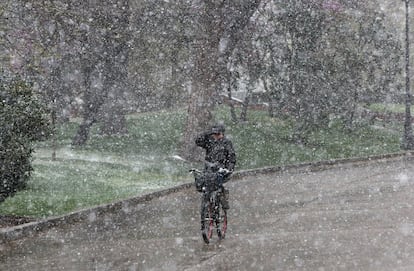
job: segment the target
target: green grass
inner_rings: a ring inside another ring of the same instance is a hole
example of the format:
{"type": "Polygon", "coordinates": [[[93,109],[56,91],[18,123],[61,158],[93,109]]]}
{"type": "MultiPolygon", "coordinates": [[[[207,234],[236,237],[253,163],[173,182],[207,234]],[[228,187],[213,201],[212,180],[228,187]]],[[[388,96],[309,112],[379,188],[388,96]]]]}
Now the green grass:
{"type": "MultiPolygon", "coordinates": [[[[265,112],[256,112],[252,111],[249,116],[249,122],[241,125],[232,125],[229,130],[234,140],[238,155],[238,168],[252,168],[273,165],[280,165],[304,162],[373,155],[399,151],[401,131],[396,129],[401,129],[402,127],[395,127],[391,124],[386,124],[385,128],[382,123],[380,127],[366,125],[358,128],[351,132],[343,128],[337,123],[332,125],[329,129],[316,131],[309,137],[307,145],[298,145],[293,143],[291,139],[293,132],[293,122],[268,117],[265,112]]],[[[227,122],[228,120],[222,112],[215,118],[223,119],[227,122]]]]}
{"type": "Polygon", "coordinates": [[[167,187],[190,181],[191,177],[187,173],[188,165],[170,158],[175,151],[178,141],[181,136],[184,117],[183,110],[170,113],[166,112],[149,113],[130,115],[127,119],[129,134],[121,137],[104,137],[99,135],[97,125],[92,128],[90,139],[84,147],[78,148],[72,148],[70,144],[80,122],[76,121],[63,124],[57,130],[57,143],[56,160],[52,162],[52,141],[38,142],[35,147],[32,177],[26,190],[17,193],[14,197],[8,198],[0,205],[0,213],[41,217],[64,214],[76,210],[142,194],[167,187]]]}
{"type": "MultiPolygon", "coordinates": [[[[405,105],[403,104],[399,104],[389,103],[385,104],[375,103],[376,104],[371,104],[369,107],[369,109],[376,112],[387,113],[404,113],[405,111],[405,105]]],[[[411,106],[411,112],[414,112],[414,106],[411,106]]]]}
{"type": "Polygon", "coordinates": [[[18,193],[13,197],[7,199],[0,207],[1,213],[33,216],[37,217],[62,214],[72,211],[136,195],[170,186],[186,181],[178,170],[185,170],[178,165],[171,166],[169,161],[145,161],[138,157],[133,161],[109,159],[105,162],[105,157],[94,156],[90,157],[79,155],[79,159],[65,158],[59,158],[55,161],[41,157],[35,159],[34,164],[35,169],[27,190],[18,193]]]}
{"type": "MultiPolygon", "coordinates": [[[[13,197],[7,198],[0,206],[0,213],[39,217],[57,215],[150,192],[156,190],[191,181],[191,177],[186,170],[191,166],[170,158],[175,153],[180,139],[185,118],[184,109],[171,112],[161,112],[129,115],[127,119],[129,135],[120,137],[104,137],[98,134],[98,127],[93,127],[88,143],[83,148],[71,148],[70,143],[80,122],[75,121],[61,125],[57,132],[57,160],[52,160],[51,141],[41,142],[36,145],[33,163],[34,170],[27,189],[18,193],[13,197]]],[[[307,145],[294,145],[290,137],[293,131],[293,122],[268,117],[263,111],[249,111],[249,122],[241,124],[231,124],[227,107],[221,107],[215,113],[216,120],[224,121],[227,126],[227,134],[233,141],[238,157],[237,170],[275,165],[280,165],[319,160],[363,156],[399,151],[399,141],[402,127],[389,125],[384,126],[362,126],[351,133],[334,124],[327,130],[315,131],[309,138],[307,145]]]]}

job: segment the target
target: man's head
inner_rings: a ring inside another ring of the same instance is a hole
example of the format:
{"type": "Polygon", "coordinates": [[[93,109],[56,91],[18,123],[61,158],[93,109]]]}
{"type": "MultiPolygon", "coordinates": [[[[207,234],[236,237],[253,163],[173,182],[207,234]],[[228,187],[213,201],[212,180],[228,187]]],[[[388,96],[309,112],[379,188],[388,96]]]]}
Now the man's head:
{"type": "Polygon", "coordinates": [[[220,124],[216,124],[211,127],[211,133],[212,135],[216,140],[224,137],[225,128],[224,125],[220,124]]]}

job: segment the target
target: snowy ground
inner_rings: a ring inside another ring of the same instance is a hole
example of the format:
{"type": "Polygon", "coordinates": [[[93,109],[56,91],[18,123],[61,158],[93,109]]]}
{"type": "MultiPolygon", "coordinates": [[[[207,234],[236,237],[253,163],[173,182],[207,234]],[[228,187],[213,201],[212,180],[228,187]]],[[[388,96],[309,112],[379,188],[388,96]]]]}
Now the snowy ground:
{"type": "Polygon", "coordinates": [[[119,213],[90,214],[88,221],[49,230],[28,238],[0,245],[0,270],[377,270],[414,270],[414,161],[398,160],[387,163],[375,161],[368,165],[358,167],[336,168],[319,172],[264,175],[248,177],[228,183],[231,193],[231,209],[229,215],[229,227],[226,239],[220,242],[215,238],[209,246],[203,243],[199,230],[199,194],[192,189],[170,194],[143,204],[131,205],[125,204],[119,213]]]}

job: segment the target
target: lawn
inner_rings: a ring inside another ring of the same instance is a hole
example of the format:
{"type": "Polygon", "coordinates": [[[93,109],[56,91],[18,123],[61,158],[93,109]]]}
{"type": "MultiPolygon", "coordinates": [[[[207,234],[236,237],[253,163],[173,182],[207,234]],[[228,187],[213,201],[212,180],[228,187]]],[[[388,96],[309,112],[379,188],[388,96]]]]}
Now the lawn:
{"type": "MultiPolygon", "coordinates": [[[[45,217],[59,215],[85,208],[111,202],[192,181],[187,169],[198,164],[190,165],[170,157],[176,154],[178,143],[181,138],[185,116],[185,110],[177,110],[172,112],[158,112],[129,115],[127,119],[129,135],[116,137],[103,137],[98,132],[98,127],[93,127],[90,138],[86,146],[79,148],[72,148],[70,142],[79,124],[76,120],[60,125],[57,134],[56,160],[52,160],[52,141],[36,143],[33,163],[34,170],[27,189],[18,193],[0,204],[0,214],[8,214],[37,217],[45,217]]],[[[400,131],[382,126],[364,125],[352,132],[343,129],[338,125],[332,125],[329,129],[314,132],[310,137],[307,146],[293,144],[290,139],[293,129],[293,122],[276,118],[270,118],[263,111],[249,111],[249,122],[241,124],[232,124],[229,118],[228,107],[221,107],[215,113],[215,119],[225,121],[227,128],[227,134],[233,141],[238,156],[237,169],[244,169],[330,159],[373,155],[399,151],[400,131]]]]}
{"type": "MultiPolygon", "coordinates": [[[[405,105],[401,104],[389,103],[377,103],[369,105],[369,108],[371,111],[383,113],[405,113],[405,105]]],[[[410,110],[412,111],[410,112],[414,112],[414,106],[411,106],[410,110]]]]}

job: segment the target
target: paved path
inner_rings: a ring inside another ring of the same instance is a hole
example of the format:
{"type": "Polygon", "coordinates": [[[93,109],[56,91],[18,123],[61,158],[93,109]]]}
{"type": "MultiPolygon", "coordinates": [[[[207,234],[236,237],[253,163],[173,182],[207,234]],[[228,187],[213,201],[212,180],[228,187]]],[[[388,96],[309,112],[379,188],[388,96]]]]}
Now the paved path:
{"type": "Polygon", "coordinates": [[[231,193],[231,208],[229,216],[229,227],[226,239],[220,242],[215,238],[209,246],[203,243],[199,230],[199,194],[190,188],[139,204],[124,204],[120,212],[100,214],[91,213],[86,221],[47,230],[36,235],[0,245],[0,270],[200,270],[414,270],[414,161],[395,159],[388,163],[376,161],[359,167],[345,167],[306,173],[278,173],[244,178],[227,183],[231,193]]]}

